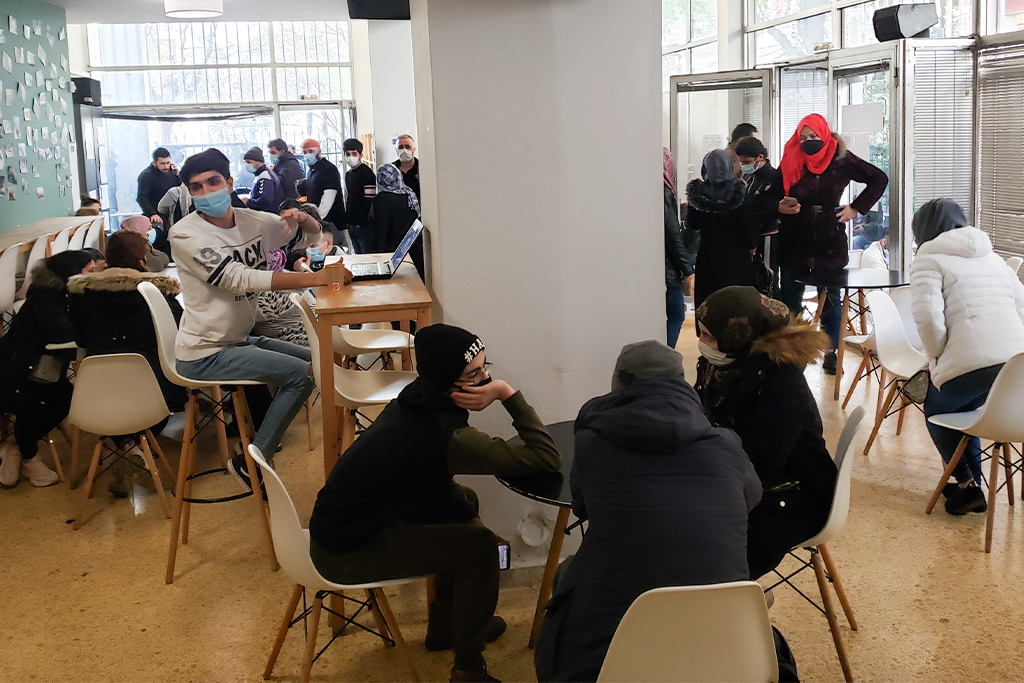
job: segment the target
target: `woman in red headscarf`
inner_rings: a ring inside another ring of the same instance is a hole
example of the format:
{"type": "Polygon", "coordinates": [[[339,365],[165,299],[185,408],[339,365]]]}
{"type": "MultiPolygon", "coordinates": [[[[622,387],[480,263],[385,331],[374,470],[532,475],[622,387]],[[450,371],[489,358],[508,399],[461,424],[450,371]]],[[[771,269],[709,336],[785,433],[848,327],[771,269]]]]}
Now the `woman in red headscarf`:
{"type": "MultiPolygon", "coordinates": [[[[801,310],[804,285],[795,280],[796,271],[803,269],[842,270],[847,265],[849,245],[845,226],[857,213],[866,214],[881,197],[889,180],[883,171],[849,152],[841,138],[831,131],[825,118],[818,114],[811,114],[801,120],[785,147],[780,165],[786,196],[780,204],[779,261],[781,268],[781,288],[779,297],[794,313],[801,310]],[[841,196],[852,180],[867,185],[851,204],[839,206],[841,196]]],[[[821,320],[831,340],[831,348],[823,363],[826,373],[836,373],[836,352],[840,330],[839,289],[829,288],[821,320]]]]}

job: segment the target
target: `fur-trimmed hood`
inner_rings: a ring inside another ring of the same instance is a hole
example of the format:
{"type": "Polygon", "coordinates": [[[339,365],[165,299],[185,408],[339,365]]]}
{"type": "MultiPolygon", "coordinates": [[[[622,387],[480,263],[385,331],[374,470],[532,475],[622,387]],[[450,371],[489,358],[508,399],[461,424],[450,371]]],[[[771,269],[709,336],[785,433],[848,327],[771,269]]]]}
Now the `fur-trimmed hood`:
{"type": "Polygon", "coordinates": [[[136,292],[138,284],[145,281],[153,283],[164,296],[176,296],[180,291],[180,283],[173,278],[167,276],[143,272],[128,268],[109,268],[104,271],[85,275],[76,275],[69,279],[67,287],[70,294],[77,295],[89,292],[136,292]]]}
{"type": "Polygon", "coordinates": [[[45,261],[39,262],[33,269],[31,275],[31,287],[35,287],[63,291],[68,287],[59,275],[48,268],[45,261]]]}
{"type": "Polygon", "coordinates": [[[688,204],[692,208],[705,213],[727,213],[740,207],[745,200],[746,190],[744,183],[738,179],[722,186],[716,186],[699,179],[693,179],[686,185],[686,193],[688,204]]]}
{"type": "Polygon", "coordinates": [[[765,335],[752,343],[750,354],[765,354],[771,362],[777,365],[789,364],[802,367],[815,361],[830,345],[828,336],[803,323],[793,323],[765,335]]]}

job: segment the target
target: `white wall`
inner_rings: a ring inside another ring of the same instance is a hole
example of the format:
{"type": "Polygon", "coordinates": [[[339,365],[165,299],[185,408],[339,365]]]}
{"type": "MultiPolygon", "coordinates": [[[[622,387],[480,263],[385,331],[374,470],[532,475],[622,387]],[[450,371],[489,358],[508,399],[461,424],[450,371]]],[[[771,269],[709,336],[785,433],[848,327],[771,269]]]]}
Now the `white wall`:
{"type": "MultiPolygon", "coordinates": [[[[468,328],[482,337],[496,373],[520,389],[546,422],[574,419],[584,401],[608,391],[614,361],[624,343],[665,336],[660,60],[661,4],[656,0],[536,0],[508,3],[481,0],[412,0],[412,9],[424,221],[430,232],[431,284],[445,322],[468,328]]],[[[481,494],[484,520],[496,533],[514,542],[519,522],[531,505],[489,478],[474,476],[472,484],[481,494]]],[[[515,433],[500,406],[473,418],[480,427],[505,436],[515,433]]],[[[546,551],[523,553],[518,562],[538,562],[546,551]]]]}
{"type": "MultiPolygon", "coordinates": [[[[352,65],[352,74],[353,94],[356,104],[356,126],[358,135],[374,131],[374,115],[372,97],[370,57],[368,22],[363,20],[351,20],[350,25],[350,49],[352,65]]],[[[365,158],[371,158],[371,150],[364,150],[365,158]]]]}
{"type": "Polygon", "coordinates": [[[410,134],[417,138],[415,94],[411,30],[410,21],[368,21],[369,57],[373,106],[373,129],[378,164],[392,162],[397,156],[392,140],[400,134],[410,134]]]}

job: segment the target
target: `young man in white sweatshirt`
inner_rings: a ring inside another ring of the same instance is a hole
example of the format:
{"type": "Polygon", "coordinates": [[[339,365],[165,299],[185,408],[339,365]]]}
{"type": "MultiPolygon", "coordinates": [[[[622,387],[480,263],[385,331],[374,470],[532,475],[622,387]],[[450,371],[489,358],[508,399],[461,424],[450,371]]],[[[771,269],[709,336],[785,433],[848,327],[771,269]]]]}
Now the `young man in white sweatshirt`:
{"type": "MultiPolygon", "coordinates": [[[[330,284],[328,270],[311,273],[267,272],[267,252],[287,245],[292,231],[276,214],[231,207],[232,180],[228,158],[216,148],[189,157],[181,168],[181,178],[193,198],[196,211],[176,223],[169,239],[181,281],[184,310],[174,346],[178,371],[186,377],[201,380],[256,380],[277,388],[277,392],[253,441],[268,458],[272,458],[286,429],[314,388],[309,374],[310,349],[271,338],[249,336],[255,321],[256,292],[272,290],[302,289],[330,284]]],[[[238,455],[229,462],[231,471],[251,490],[243,455],[238,455]]],[[[351,283],[351,274],[346,271],[346,284],[351,283]]]]}

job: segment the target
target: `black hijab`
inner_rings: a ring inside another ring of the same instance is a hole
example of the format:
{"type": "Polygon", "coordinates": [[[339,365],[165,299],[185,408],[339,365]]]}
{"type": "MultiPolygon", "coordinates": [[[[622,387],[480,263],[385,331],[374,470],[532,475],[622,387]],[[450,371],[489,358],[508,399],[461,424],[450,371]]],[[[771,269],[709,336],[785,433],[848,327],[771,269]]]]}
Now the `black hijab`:
{"type": "Polygon", "coordinates": [[[93,256],[84,250],[69,250],[57,254],[46,259],[45,264],[47,268],[61,279],[65,285],[69,278],[80,273],[89,263],[95,260],[93,256]]]}
{"type": "Polygon", "coordinates": [[[933,239],[944,232],[970,225],[962,209],[954,200],[946,198],[938,198],[930,201],[921,206],[914,215],[912,222],[912,230],[915,240],[919,246],[933,239]]]}

